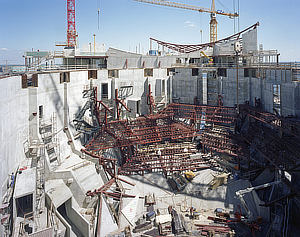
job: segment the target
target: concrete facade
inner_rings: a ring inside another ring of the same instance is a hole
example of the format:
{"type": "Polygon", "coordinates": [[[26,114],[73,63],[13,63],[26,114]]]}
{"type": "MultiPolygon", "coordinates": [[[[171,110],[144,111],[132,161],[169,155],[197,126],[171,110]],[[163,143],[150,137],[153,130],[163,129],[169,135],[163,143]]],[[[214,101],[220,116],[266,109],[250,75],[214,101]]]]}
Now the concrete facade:
{"type": "MultiPolygon", "coordinates": [[[[109,48],[107,52],[108,59],[107,66],[108,69],[115,69],[138,68],[162,68],[171,67],[172,64],[176,63],[176,59],[180,57],[175,55],[163,56],[155,56],[139,54],[133,53],[112,48],[109,48]]],[[[185,57],[184,55],[181,55],[180,58],[185,57]]]]}
{"type": "Polygon", "coordinates": [[[25,159],[23,147],[29,133],[29,95],[28,90],[21,90],[21,76],[14,76],[0,79],[0,119],[0,176],[1,187],[0,192],[1,201],[9,183],[9,175],[16,170],[21,161],[25,159]]]}

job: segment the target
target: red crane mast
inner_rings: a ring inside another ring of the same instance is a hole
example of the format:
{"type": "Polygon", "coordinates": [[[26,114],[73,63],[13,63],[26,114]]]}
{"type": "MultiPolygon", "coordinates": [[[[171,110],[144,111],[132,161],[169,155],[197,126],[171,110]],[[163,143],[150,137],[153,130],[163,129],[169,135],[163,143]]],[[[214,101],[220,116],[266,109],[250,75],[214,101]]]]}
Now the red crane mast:
{"type": "Polygon", "coordinates": [[[76,37],[75,20],[75,0],[67,0],[67,19],[68,23],[67,36],[67,43],[68,47],[75,47],[76,43],[76,37]]]}

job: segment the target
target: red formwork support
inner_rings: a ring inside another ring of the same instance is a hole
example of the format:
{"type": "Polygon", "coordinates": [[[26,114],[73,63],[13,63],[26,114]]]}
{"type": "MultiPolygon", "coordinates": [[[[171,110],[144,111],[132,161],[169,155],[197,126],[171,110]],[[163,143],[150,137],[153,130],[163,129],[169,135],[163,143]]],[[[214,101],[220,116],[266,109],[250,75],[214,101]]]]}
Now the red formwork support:
{"type": "Polygon", "coordinates": [[[116,147],[123,147],[140,144],[147,144],[159,142],[169,139],[174,140],[198,136],[198,128],[194,125],[199,124],[203,121],[211,123],[223,124],[227,126],[235,122],[237,116],[235,108],[201,105],[175,104],[171,104],[155,116],[152,114],[129,121],[130,120],[119,120],[108,122],[94,137],[85,148],[90,152],[98,152],[104,149],[116,147]]]}
{"type": "Polygon", "coordinates": [[[149,107],[149,112],[151,115],[153,111],[151,110],[156,107],[155,104],[154,99],[152,95],[151,88],[151,84],[149,84],[149,93],[147,95],[147,104],[149,107]]]}
{"type": "Polygon", "coordinates": [[[298,120],[296,120],[280,117],[276,115],[248,105],[239,105],[240,113],[247,115],[252,118],[256,120],[269,125],[286,133],[296,137],[299,139],[300,137],[300,124],[298,120]]]}
{"type": "Polygon", "coordinates": [[[120,120],[121,119],[120,115],[121,117],[121,110],[123,106],[127,111],[131,112],[129,111],[131,111],[124,102],[124,100],[118,98],[118,89],[115,89],[115,100],[114,98],[116,105],[116,110],[117,116],[117,120],[120,120]]]}
{"type": "Polygon", "coordinates": [[[242,134],[243,139],[257,152],[262,159],[261,163],[269,163],[279,169],[289,170],[293,170],[300,165],[300,148],[299,144],[300,132],[300,124],[299,119],[293,118],[285,118],[262,110],[262,109],[253,107],[249,105],[240,105],[239,107],[241,115],[245,119],[248,115],[248,131],[242,134]]]}
{"type": "Polygon", "coordinates": [[[115,177],[116,175],[115,171],[116,169],[116,159],[110,158],[104,158],[106,157],[96,155],[87,151],[83,149],[81,151],[86,154],[93,157],[98,159],[99,161],[99,165],[102,165],[105,171],[107,171],[111,177],[115,177]]]}
{"type": "Polygon", "coordinates": [[[197,151],[194,144],[188,147],[181,147],[180,145],[173,143],[175,144],[165,144],[153,145],[147,146],[142,149],[137,150],[135,154],[124,164],[119,171],[119,174],[128,175],[136,173],[143,175],[145,172],[149,173],[154,172],[161,171],[165,173],[169,172],[191,170],[196,171],[196,170],[208,168],[215,165],[212,161],[205,156],[199,154],[193,157],[190,156],[197,151]]]}
{"type": "MultiPolygon", "coordinates": [[[[119,120],[108,122],[94,137],[86,146],[86,150],[93,154],[98,155],[105,149],[119,147],[128,147],[137,145],[154,144],[164,141],[172,141],[199,136],[199,130],[197,127],[201,122],[220,124],[228,126],[234,123],[237,117],[236,108],[201,105],[171,104],[156,115],[151,114],[132,120],[119,120]]],[[[180,148],[168,149],[165,148],[161,150],[161,154],[135,154],[131,156],[127,162],[125,162],[119,170],[119,174],[124,174],[152,172],[157,171],[170,172],[188,170],[195,170],[209,167],[212,165],[209,161],[202,158],[195,159],[191,159],[189,153],[183,152],[180,148]]],[[[205,135],[206,139],[203,139],[203,144],[214,150],[228,154],[228,150],[232,149],[231,155],[240,155],[241,149],[233,144],[232,138],[223,139],[221,143],[204,132],[201,137],[205,135]]],[[[196,152],[194,150],[191,154],[196,152]]]]}

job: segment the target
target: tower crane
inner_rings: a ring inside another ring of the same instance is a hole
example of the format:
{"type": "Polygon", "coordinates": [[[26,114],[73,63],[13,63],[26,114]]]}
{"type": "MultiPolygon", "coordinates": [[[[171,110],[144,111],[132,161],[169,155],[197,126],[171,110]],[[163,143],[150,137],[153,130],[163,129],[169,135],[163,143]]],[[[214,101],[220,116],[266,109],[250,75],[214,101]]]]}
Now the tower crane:
{"type": "Polygon", "coordinates": [[[68,23],[67,36],[67,46],[70,47],[75,47],[76,43],[76,37],[75,20],[75,0],[67,0],[67,19],[68,23]]]}
{"type": "Polygon", "coordinates": [[[132,0],[134,1],[147,3],[172,7],[197,11],[200,12],[206,12],[211,14],[210,27],[210,42],[214,42],[217,41],[217,25],[218,23],[216,19],[216,15],[222,15],[227,16],[231,18],[238,17],[238,13],[225,13],[224,11],[220,10],[215,11],[215,0],[212,0],[212,2],[211,9],[202,7],[179,3],[169,1],[159,0],[132,0]]]}
{"type": "Polygon", "coordinates": [[[57,42],[56,41],[55,46],[64,46],[71,47],[75,48],[76,44],[76,38],[78,35],[76,34],[75,21],[75,0],[67,0],[67,26],[68,24],[67,33],[67,41],[65,42],[57,42]]]}

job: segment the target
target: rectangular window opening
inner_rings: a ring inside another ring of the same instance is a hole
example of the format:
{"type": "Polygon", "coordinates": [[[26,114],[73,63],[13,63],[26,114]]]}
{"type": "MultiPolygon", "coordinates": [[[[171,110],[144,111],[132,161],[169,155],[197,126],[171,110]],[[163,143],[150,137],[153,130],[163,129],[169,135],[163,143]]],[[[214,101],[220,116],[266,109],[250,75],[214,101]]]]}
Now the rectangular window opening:
{"type": "Polygon", "coordinates": [[[153,69],[144,69],[144,77],[153,77],[153,69]]]}
{"type": "Polygon", "coordinates": [[[192,76],[198,76],[198,70],[199,72],[198,68],[192,68],[192,76]]]}
{"type": "Polygon", "coordinates": [[[108,83],[102,83],[101,86],[101,99],[108,99],[108,83]]]}
{"type": "Polygon", "coordinates": [[[34,87],[38,87],[38,74],[33,74],[32,77],[32,86],[34,87]]]}
{"type": "Polygon", "coordinates": [[[22,76],[22,89],[27,88],[28,87],[27,76],[28,75],[24,74],[22,76]]]}
{"type": "Polygon", "coordinates": [[[108,77],[111,78],[119,78],[119,70],[108,70],[108,77]]]}
{"type": "Polygon", "coordinates": [[[175,73],[175,68],[167,68],[167,76],[174,75],[175,73]]]}
{"type": "Polygon", "coordinates": [[[69,82],[70,82],[70,72],[61,72],[60,75],[60,83],[69,82]]]}
{"type": "Polygon", "coordinates": [[[218,68],[218,76],[227,77],[227,69],[225,68],[218,68]]]}
{"type": "Polygon", "coordinates": [[[136,110],[137,114],[140,114],[140,100],[136,102],[136,106],[137,112],[136,110]]]}
{"type": "Polygon", "coordinates": [[[97,70],[88,70],[88,79],[97,79],[97,70]]]}
{"type": "Polygon", "coordinates": [[[23,218],[25,214],[27,218],[28,217],[30,216],[28,214],[33,212],[33,194],[29,194],[29,195],[24,196],[17,198],[16,198],[17,216],[23,218]]]}
{"type": "Polygon", "coordinates": [[[249,77],[249,68],[244,68],[244,77],[249,77]]]}
{"type": "Polygon", "coordinates": [[[40,105],[39,108],[39,118],[42,119],[43,117],[43,105],[40,105]]]}

